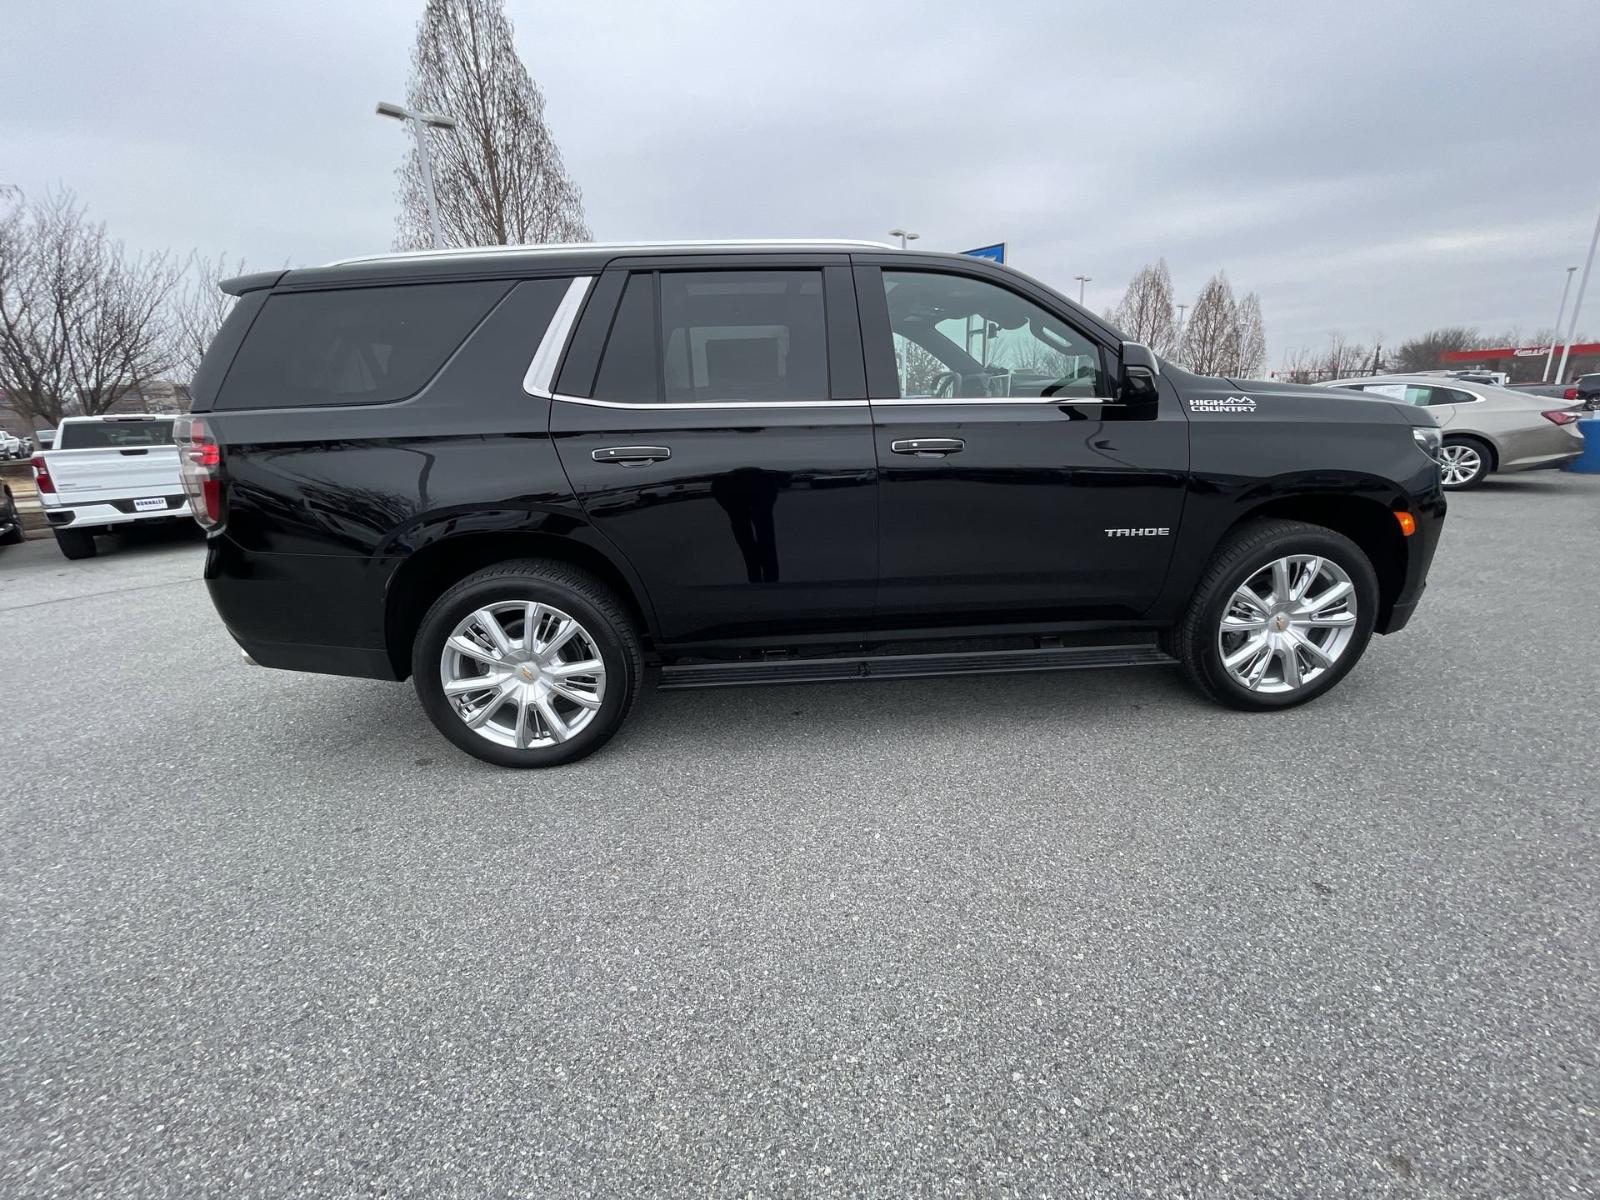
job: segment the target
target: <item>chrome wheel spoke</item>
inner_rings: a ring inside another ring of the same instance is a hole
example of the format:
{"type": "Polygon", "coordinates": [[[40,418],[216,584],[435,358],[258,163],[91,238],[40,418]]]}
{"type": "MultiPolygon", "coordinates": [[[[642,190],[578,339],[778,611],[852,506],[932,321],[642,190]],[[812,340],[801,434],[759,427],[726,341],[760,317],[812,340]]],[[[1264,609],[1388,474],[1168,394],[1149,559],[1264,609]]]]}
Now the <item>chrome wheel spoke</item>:
{"type": "Polygon", "coordinates": [[[1315,614],[1303,617],[1297,619],[1297,623],[1303,625],[1315,628],[1337,628],[1347,626],[1354,626],[1356,622],[1355,614],[1348,612],[1340,612],[1328,614],[1315,614]]]}
{"type": "Polygon", "coordinates": [[[1264,641],[1244,676],[1247,687],[1253,690],[1259,687],[1265,675],[1267,669],[1276,654],[1271,646],[1264,641]]]}
{"type": "Polygon", "coordinates": [[[1314,556],[1308,559],[1304,566],[1298,582],[1291,590],[1290,597],[1292,601],[1302,601],[1307,593],[1322,571],[1323,558],[1314,556]]]}
{"type": "Polygon", "coordinates": [[[524,605],[523,622],[522,649],[526,651],[533,651],[537,649],[536,638],[537,631],[544,611],[544,606],[537,602],[529,602],[524,605]]]}
{"type": "Polygon", "coordinates": [[[1353,594],[1353,584],[1346,580],[1334,584],[1328,590],[1313,598],[1306,600],[1298,606],[1297,613],[1311,615],[1320,613],[1353,594]]]}
{"type": "Polygon", "coordinates": [[[452,650],[477,662],[494,667],[504,666],[503,660],[471,639],[457,632],[447,641],[447,650],[452,650]]]}
{"type": "Polygon", "coordinates": [[[541,660],[553,664],[562,648],[567,645],[580,630],[578,623],[570,618],[566,618],[558,627],[546,643],[536,648],[541,660]]]}
{"type": "Polygon", "coordinates": [[[1333,665],[1333,659],[1315,642],[1299,631],[1291,628],[1289,632],[1289,638],[1291,646],[1303,653],[1315,667],[1325,669],[1333,665]]]}
{"type": "Polygon", "coordinates": [[[490,640],[502,657],[513,653],[513,647],[500,622],[493,612],[487,609],[481,609],[473,614],[473,622],[490,640]]]}
{"type": "Polygon", "coordinates": [[[442,686],[447,696],[462,696],[485,690],[497,690],[512,677],[504,673],[492,673],[487,675],[468,676],[446,681],[442,686]]]}
{"type": "Polygon", "coordinates": [[[548,685],[550,692],[586,709],[597,710],[601,704],[599,696],[561,680],[551,680],[548,685]]]}
{"type": "Polygon", "coordinates": [[[1279,644],[1275,652],[1282,665],[1283,682],[1292,688],[1296,688],[1302,685],[1302,671],[1297,651],[1293,642],[1286,639],[1279,644]]]}
{"type": "Polygon", "coordinates": [[[1265,635],[1249,639],[1238,649],[1224,658],[1224,665],[1231,670],[1237,668],[1250,661],[1266,647],[1267,641],[1265,635]]]}
{"type": "Polygon", "coordinates": [[[516,689],[516,684],[507,683],[496,689],[494,695],[481,706],[473,710],[470,715],[462,714],[469,728],[478,729],[503,707],[506,701],[516,689]]]}
{"type": "Polygon", "coordinates": [[[1259,615],[1263,621],[1267,617],[1270,607],[1260,595],[1246,583],[1242,585],[1236,590],[1232,600],[1234,606],[1243,607],[1259,615]]]}
{"type": "Polygon", "coordinates": [[[1266,620],[1265,615],[1245,617],[1230,613],[1223,618],[1222,624],[1224,632],[1238,632],[1242,633],[1259,632],[1265,628],[1266,620]]]}
{"type": "Polygon", "coordinates": [[[604,678],[605,670],[603,662],[598,659],[587,659],[580,661],[565,663],[555,663],[546,668],[545,673],[552,678],[565,680],[580,676],[591,676],[598,680],[604,678]]]}
{"type": "Polygon", "coordinates": [[[1273,589],[1272,594],[1274,605],[1282,606],[1289,600],[1291,591],[1291,577],[1290,562],[1286,557],[1273,562],[1271,567],[1272,585],[1273,589]]]}
{"type": "Polygon", "coordinates": [[[564,742],[570,735],[568,727],[557,713],[547,697],[539,694],[534,698],[534,703],[543,722],[551,736],[556,742],[564,742]]]}

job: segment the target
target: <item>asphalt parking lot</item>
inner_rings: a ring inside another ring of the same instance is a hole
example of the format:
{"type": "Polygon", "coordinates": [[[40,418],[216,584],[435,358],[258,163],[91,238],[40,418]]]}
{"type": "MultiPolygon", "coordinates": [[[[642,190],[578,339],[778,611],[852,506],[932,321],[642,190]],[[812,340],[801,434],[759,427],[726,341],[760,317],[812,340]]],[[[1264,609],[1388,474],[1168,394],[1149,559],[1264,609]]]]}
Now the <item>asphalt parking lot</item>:
{"type": "Polygon", "coordinates": [[[1600,1188],[1600,853],[1598,477],[1547,474],[1501,480],[1455,499],[1429,592],[1410,630],[1378,641],[1342,687],[1312,706],[1270,717],[1209,708],[1169,669],[664,694],[647,700],[608,750],[544,774],[502,772],[461,755],[433,733],[407,686],[247,669],[198,582],[201,544],[185,531],[69,564],[47,539],[0,551],[1,776],[0,1193],[6,1196],[954,1195],[1081,1196],[1593,1196],[1600,1188]]]}

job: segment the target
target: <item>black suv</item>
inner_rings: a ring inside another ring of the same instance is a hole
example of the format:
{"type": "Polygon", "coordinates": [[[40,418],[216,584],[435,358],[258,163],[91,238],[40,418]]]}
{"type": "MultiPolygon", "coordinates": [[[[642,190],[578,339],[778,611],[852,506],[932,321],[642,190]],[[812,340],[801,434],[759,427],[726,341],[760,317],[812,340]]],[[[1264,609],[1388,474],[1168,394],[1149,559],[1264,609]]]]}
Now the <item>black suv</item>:
{"type": "Polygon", "coordinates": [[[1410,406],[1302,387],[1197,377],[1166,364],[1091,313],[1020,273],[982,260],[852,242],[526,247],[389,256],[227,280],[238,301],[193,383],[194,417],[179,428],[186,489],[210,540],[206,576],[215,605],[249,658],[265,666],[397,680],[411,676],[430,719],[461,749],[498,764],[533,767],[573,760],[599,747],[622,723],[651,665],[665,688],[1179,662],[1212,699],[1242,709],[1283,709],[1328,691],[1358,660],[1372,634],[1400,630],[1416,606],[1445,514],[1431,420],[1410,406]]]}

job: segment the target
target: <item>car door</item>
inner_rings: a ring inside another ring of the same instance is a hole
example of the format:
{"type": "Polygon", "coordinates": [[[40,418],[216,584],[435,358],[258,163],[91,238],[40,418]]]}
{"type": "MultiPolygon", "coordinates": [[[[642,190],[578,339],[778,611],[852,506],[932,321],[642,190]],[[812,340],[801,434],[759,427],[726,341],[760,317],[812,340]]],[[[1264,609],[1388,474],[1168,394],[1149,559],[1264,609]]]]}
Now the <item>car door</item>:
{"type": "Polygon", "coordinates": [[[569,480],[594,525],[627,557],[646,585],[663,641],[683,647],[712,642],[854,638],[870,618],[876,575],[876,463],[848,258],[836,255],[778,259],[767,256],[641,261],[613,266],[597,281],[576,329],[557,384],[550,429],[569,480]]]}
{"type": "Polygon", "coordinates": [[[1162,386],[1160,399],[1123,404],[1116,393],[1120,345],[1070,315],[1070,308],[996,268],[932,260],[856,258],[855,274],[880,472],[878,626],[885,628],[1033,624],[1060,621],[1137,618],[1153,603],[1163,583],[1182,516],[1189,460],[1187,419],[1171,386],[1162,386]]]}

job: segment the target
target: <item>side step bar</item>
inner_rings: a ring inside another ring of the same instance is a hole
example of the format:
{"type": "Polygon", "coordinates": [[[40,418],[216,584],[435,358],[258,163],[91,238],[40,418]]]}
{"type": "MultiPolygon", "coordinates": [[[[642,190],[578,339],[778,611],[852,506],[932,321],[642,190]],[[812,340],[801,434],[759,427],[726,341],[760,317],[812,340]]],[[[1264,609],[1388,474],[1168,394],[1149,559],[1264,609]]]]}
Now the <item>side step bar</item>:
{"type": "Polygon", "coordinates": [[[669,689],[871,679],[902,679],[922,677],[1174,664],[1177,660],[1150,643],[1017,650],[913,654],[674,665],[663,666],[658,688],[669,689]]]}

